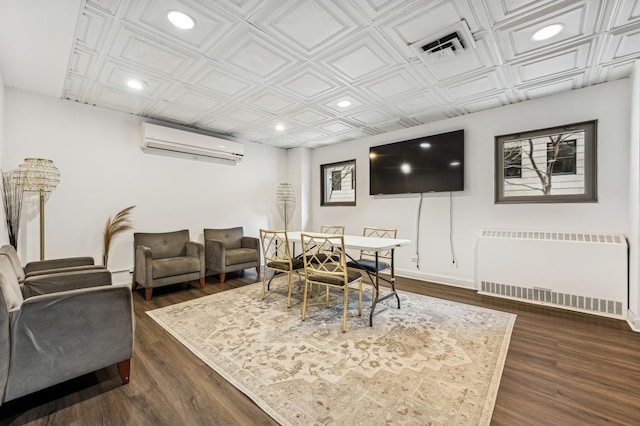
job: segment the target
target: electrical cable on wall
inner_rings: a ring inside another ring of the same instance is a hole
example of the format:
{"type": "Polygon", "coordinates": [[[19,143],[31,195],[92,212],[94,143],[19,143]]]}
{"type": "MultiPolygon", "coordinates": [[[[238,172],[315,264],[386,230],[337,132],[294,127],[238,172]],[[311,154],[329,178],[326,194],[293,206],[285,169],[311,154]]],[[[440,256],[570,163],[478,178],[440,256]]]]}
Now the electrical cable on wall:
{"type": "Polygon", "coordinates": [[[453,213],[453,209],[452,192],[450,192],[450,198],[449,221],[450,233],[449,231],[450,248],[451,252],[452,264],[456,263],[454,250],[453,243],[453,225],[452,221],[453,213]]]}
{"type": "Polygon", "coordinates": [[[420,226],[421,210],[423,199],[423,193],[421,193],[420,196],[420,200],[418,208],[417,220],[416,231],[416,269],[420,269],[419,263],[420,259],[419,253],[420,241],[420,226]]]}

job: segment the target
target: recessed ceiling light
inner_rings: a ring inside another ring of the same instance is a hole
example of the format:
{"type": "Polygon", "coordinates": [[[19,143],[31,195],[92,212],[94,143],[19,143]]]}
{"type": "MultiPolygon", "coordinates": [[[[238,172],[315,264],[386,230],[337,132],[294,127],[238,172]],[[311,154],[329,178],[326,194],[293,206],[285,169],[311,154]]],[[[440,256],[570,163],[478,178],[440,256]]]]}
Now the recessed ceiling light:
{"type": "Polygon", "coordinates": [[[186,14],[182,12],[176,11],[170,11],[167,15],[168,20],[176,27],[182,29],[192,29],[195,25],[195,20],[186,14]]]}
{"type": "Polygon", "coordinates": [[[541,41],[546,40],[555,36],[563,30],[564,26],[563,24],[553,24],[544,27],[535,32],[532,36],[531,39],[535,41],[541,41]]]}
{"type": "Polygon", "coordinates": [[[128,88],[129,87],[136,90],[142,90],[145,86],[146,88],[146,83],[143,81],[135,79],[131,79],[127,81],[128,88]]]}
{"type": "Polygon", "coordinates": [[[337,103],[337,107],[338,106],[342,108],[345,108],[350,106],[351,104],[351,102],[347,100],[342,100],[337,103]]]}
{"type": "Polygon", "coordinates": [[[285,130],[285,126],[282,124],[277,124],[275,127],[275,128],[277,131],[281,131],[285,130]]]}

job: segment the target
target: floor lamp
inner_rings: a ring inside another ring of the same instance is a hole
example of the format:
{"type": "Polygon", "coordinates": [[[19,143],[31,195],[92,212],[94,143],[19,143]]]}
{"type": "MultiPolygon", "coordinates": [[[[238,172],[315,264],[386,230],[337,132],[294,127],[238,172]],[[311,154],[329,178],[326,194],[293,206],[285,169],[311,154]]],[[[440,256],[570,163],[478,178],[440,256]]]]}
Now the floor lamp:
{"type": "Polygon", "coordinates": [[[277,189],[277,205],[279,213],[283,219],[285,226],[286,231],[288,227],[288,223],[295,208],[295,197],[293,187],[290,183],[280,183],[277,189]]]}
{"type": "Polygon", "coordinates": [[[45,232],[45,225],[44,204],[46,196],[53,191],[60,181],[60,173],[51,160],[38,158],[26,158],[25,163],[20,165],[17,171],[23,191],[33,193],[39,193],[40,223],[40,260],[44,260],[45,232]]]}

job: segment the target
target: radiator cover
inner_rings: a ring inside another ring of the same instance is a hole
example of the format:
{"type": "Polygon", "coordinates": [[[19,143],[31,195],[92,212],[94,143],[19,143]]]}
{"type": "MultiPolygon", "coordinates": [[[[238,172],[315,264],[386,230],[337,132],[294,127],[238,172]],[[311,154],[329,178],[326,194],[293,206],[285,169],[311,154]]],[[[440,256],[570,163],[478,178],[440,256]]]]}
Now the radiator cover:
{"type": "Polygon", "coordinates": [[[477,242],[477,269],[476,284],[479,293],[541,304],[617,318],[626,318],[628,301],[628,246],[624,235],[529,231],[483,230],[477,242]]]}

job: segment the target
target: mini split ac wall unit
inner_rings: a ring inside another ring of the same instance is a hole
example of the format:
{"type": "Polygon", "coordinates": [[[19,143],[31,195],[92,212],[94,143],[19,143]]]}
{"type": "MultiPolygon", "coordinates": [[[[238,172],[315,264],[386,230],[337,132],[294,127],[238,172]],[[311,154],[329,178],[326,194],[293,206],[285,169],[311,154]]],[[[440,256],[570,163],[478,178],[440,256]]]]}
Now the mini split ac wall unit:
{"type": "Polygon", "coordinates": [[[148,123],[142,123],[142,142],[141,147],[144,152],[191,159],[225,163],[234,165],[244,157],[244,146],[240,143],[216,137],[148,123]]]}

